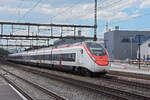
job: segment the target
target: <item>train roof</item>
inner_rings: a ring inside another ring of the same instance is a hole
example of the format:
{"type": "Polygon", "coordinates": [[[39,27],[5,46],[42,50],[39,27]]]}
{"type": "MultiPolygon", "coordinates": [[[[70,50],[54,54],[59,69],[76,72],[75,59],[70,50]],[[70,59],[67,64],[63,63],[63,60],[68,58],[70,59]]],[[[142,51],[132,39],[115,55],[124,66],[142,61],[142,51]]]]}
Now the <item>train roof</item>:
{"type": "Polygon", "coordinates": [[[82,36],[75,36],[77,37],[70,36],[66,36],[65,38],[54,41],[54,46],[59,46],[67,44],[72,44],[80,42],[89,41],[92,39],[87,39],[86,37],[82,36]],[[73,38],[74,38],[74,39],[73,40],[73,38]]]}
{"type": "Polygon", "coordinates": [[[85,41],[75,42],[73,44],[73,42],[66,44],[65,43],[61,45],[56,45],[49,47],[37,49],[26,51],[18,53],[11,54],[8,56],[16,56],[19,55],[17,56],[22,55],[33,54],[33,55],[37,53],[43,53],[43,51],[46,51],[53,48],[63,47],[68,46],[76,45],[80,44],[84,44],[86,42],[94,42],[103,44],[103,42],[99,42],[90,40],[89,41],[85,41]]]}

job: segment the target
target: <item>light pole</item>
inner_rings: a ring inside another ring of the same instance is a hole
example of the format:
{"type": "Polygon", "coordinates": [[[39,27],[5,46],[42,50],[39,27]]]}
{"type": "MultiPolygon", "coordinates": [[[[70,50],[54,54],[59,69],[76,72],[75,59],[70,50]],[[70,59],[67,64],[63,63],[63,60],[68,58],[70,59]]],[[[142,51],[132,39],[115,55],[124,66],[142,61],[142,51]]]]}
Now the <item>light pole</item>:
{"type": "Polygon", "coordinates": [[[97,0],[95,0],[95,4],[94,15],[94,41],[97,41],[97,0]]]}
{"type": "Polygon", "coordinates": [[[133,37],[132,36],[130,37],[131,43],[131,55],[130,59],[132,60],[132,46],[133,40],[132,42],[133,37]]]}
{"type": "Polygon", "coordinates": [[[107,48],[107,41],[109,40],[104,40],[104,47],[107,48]]]}
{"type": "Polygon", "coordinates": [[[139,69],[141,69],[140,63],[141,61],[141,53],[140,52],[141,48],[140,50],[141,42],[141,37],[145,35],[136,35],[137,38],[138,36],[138,40],[139,52],[138,51],[139,59],[139,69]]]}

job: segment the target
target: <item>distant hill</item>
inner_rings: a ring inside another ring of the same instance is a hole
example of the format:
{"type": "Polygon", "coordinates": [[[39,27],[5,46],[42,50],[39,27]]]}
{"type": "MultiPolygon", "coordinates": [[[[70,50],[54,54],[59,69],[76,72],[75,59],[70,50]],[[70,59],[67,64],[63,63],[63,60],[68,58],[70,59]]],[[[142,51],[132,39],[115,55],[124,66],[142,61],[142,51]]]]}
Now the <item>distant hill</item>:
{"type": "Polygon", "coordinates": [[[10,53],[9,52],[1,48],[0,49],[0,56],[6,56],[10,53]]]}

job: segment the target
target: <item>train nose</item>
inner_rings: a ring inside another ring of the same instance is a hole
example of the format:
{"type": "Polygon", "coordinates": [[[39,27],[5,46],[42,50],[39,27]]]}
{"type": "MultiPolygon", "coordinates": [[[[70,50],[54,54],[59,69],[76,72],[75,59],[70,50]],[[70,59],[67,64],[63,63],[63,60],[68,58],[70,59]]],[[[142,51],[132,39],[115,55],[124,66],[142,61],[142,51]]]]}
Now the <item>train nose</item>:
{"type": "Polygon", "coordinates": [[[109,63],[107,57],[103,56],[105,57],[101,56],[102,57],[98,56],[93,58],[95,58],[95,63],[101,66],[107,66],[109,63]]]}
{"type": "Polygon", "coordinates": [[[106,60],[98,60],[97,59],[96,64],[103,66],[106,66],[110,63],[106,60]]]}

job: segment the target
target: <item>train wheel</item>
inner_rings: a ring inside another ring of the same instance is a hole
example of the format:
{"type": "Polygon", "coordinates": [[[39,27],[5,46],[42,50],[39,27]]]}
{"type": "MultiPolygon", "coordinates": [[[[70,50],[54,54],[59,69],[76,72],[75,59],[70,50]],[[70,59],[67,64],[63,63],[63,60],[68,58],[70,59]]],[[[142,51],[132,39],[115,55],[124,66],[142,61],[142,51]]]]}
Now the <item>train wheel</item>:
{"type": "Polygon", "coordinates": [[[55,70],[55,68],[53,64],[51,66],[52,71],[53,70],[55,70]]]}
{"type": "Polygon", "coordinates": [[[78,73],[83,76],[91,76],[91,72],[87,69],[83,68],[78,68],[78,73]]]}
{"type": "Polygon", "coordinates": [[[72,71],[75,75],[76,74],[77,70],[75,66],[74,68],[73,66],[72,71]]]}
{"type": "Polygon", "coordinates": [[[87,76],[91,77],[92,75],[92,74],[88,69],[84,69],[84,75],[87,76]]]}

